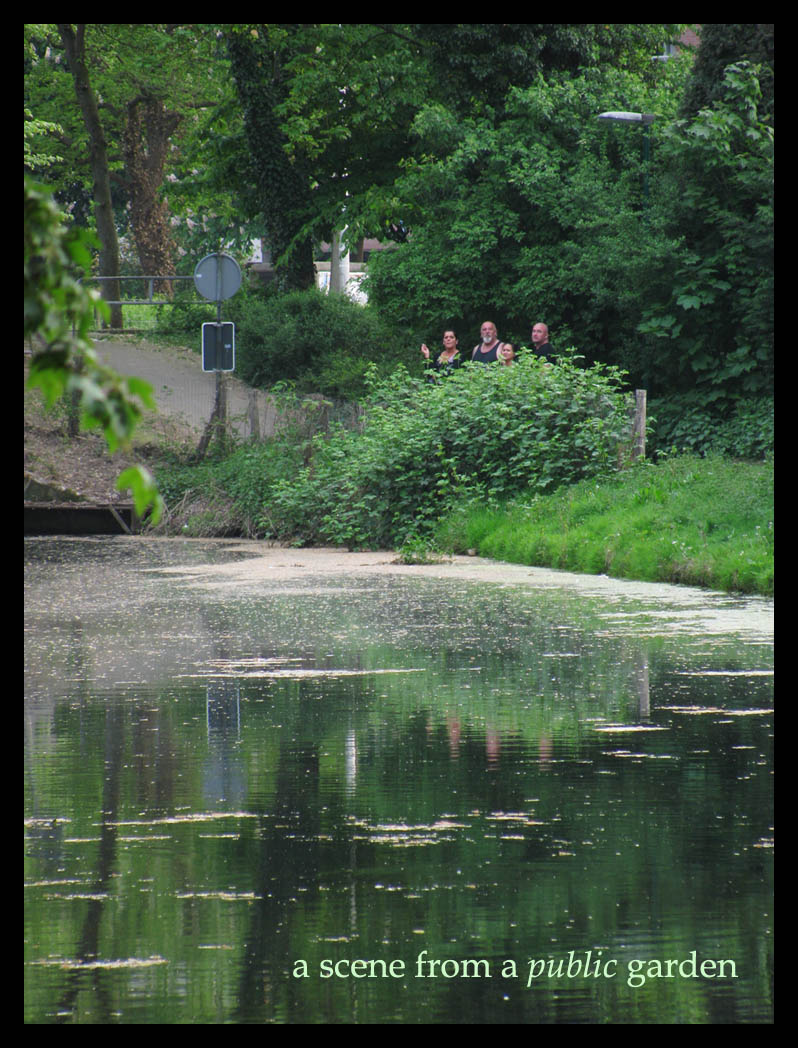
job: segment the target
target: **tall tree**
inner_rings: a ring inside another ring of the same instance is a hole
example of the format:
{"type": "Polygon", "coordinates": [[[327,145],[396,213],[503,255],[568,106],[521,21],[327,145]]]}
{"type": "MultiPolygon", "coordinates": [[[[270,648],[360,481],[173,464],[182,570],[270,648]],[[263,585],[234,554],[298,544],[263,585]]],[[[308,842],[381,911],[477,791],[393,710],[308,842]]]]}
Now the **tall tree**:
{"type": "MultiPolygon", "coordinates": [[[[174,246],[170,231],[168,205],[161,193],[171,137],[181,121],[181,115],[167,109],[163,101],[151,94],[142,94],[128,102],[124,136],[124,159],[130,194],[130,217],[140,264],[146,275],[165,275],[174,273],[174,246]]],[[[159,289],[171,292],[171,285],[163,281],[159,289]]]]}
{"type": "MultiPolygon", "coordinates": [[[[182,142],[199,127],[198,115],[215,107],[225,99],[225,83],[230,75],[221,57],[215,27],[172,24],[93,24],[80,27],[83,60],[97,103],[91,126],[104,134],[108,176],[118,232],[132,231],[141,270],[149,274],[174,272],[174,249],[168,193],[182,142]]],[[[92,179],[84,161],[89,152],[86,121],[73,119],[75,91],[71,100],[64,90],[65,53],[60,39],[49,25],[26,25],[26,104],[34,118],[56,120],[62,125],[57,141],[64,160],[43,171],[34,167],[34,172],[54,185],[59,201],[67,205],[75,220],[86,222],[88,217],[82,200],[84,179],[92,179]]]]}
{"type": "Polygon", "coordinates": [[[678,34],[678,24],[653,24],[560,23],[556,24],[412,24],[408,28],[427,51],[438,98],[461,115],[473,115],[475,109],[503,115],[509,89],[530,87],[541,73],[561,72],[574,76],[584,69],[608,65],[650,79],[653,74],[651,58],[678,34]]]}
{"type": "Polygon", "coordinates": [[[404,159],[413,154],[413,121],[432,92],[427,48],[411,36],[407,26],[363,24],[315,24],[293,27],[285,54],[286,93],[278,112],[289,156],[310,171],[315,232],[328,238],[347,224],[350,243],[364,234],[401,237],[390,189],[401,172],[404,159]]]}
{"type": "Polygon", "coordinates": [[[676,121],[665,129],[663,145],[663,191],[668,203],[662,223],[674,242],[674,249],[663,262],[659,285],[643,307],[641,330],[657,337],[656,354],[660,376],[666,378],[669,389],[702,404],[727,402],[736,396],[765,396],[773,394],[774,336],[773,304],[774,130],[760,115],[762,68],[743,61],[726,67],[716,99],[690,119],[676,121]]]}
{"type": "Polygon", "coordinates": [[[297,168],[304,166],[312,181],[312,223],[327,236],[340,225],[343,208],[352,241],[365,234],[401,241],[407,237],[407,216],[393,186],[411,162],[446,155],[458,140],[463,121],[480,119],[492,126],[504,118],[510,90],[529,86],[542,73],[561,71],[571,74],[581,67],[607,65],[654,77],[652,57],[676,31],[677,25],[377,24],[307,24],[280,27],[282,97],[276,104],[285,150],[297,168]]]}
{"type": "Polygon", "coordinates": [[[315,282],[310,224],[313,216],[310,172],[300,160],[293,160],[288,154],[278,111],[286,96],[285,54],[293,26],[259,25],[229,27],[227,39],[233,74],[243,111],[247,140],[251,155],[250,169],[256,181],[259,207],[264,219],[268,238],[277,267],[276,276],[278,286],[283,290],[296,290],[311,287],[315,282]]]}
{"type": "Polygon", "coordinates": [[[692,73],[685,91],[681,109],[681,116],[692,117],[722,98],[724,91],[724,71],[730,64],[747,61],[760,67],[759,77],[761,98],[758,109],[760,117],[774,124],[774,89],[775,65],[774,24],[726,24],[704,23],[700,29],[700,45],[692,73]]]}
{"type": "MultiPolygon", "coordinates": [[[[89,138],[90,148],[90,159],[95,207],[95,217],[100,244],[100,267],[102,275],[113,278],[119,276],[119,249],[112,204],[107,144],[99,113],[96,96],[92,87],[86,57],[86,25],[58,24],[58,28],[70,68],[77,98],[89,138]]],[[[112,280],[103,283],[103,294],[106,299],[118,302],[121,298],[120,283],[112,280]]],[[[111,308],[111,326],[122,327],[122,311],[120,305],[111,308]]]]}
{"type": "Polygon", "coordinates": [[[223,81],[230,75],[221,57],[216,27],[208,25],[172,24],[97,26],[98,60],[107,55],[108,71],[122,80],[123,88],[114,96],[114,106],[123,126],[121,137],[124,184],[129,202],[129,215],[141,268],[148,274],[168,274],[175,271],[170,201],[172,178],[183,142],[195,129],[199,112],[214,111],[225,97],[223,81]]]}

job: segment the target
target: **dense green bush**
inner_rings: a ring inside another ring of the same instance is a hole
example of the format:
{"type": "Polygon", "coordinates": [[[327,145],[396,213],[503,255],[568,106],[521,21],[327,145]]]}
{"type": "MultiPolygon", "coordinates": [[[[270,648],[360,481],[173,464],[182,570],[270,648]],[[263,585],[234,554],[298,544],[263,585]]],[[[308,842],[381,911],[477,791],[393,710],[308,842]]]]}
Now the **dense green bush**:
{"type": "Polygon", "coordinates": [[[371,376],[371,392],[362,432],[342,431],[316,441],[311,466],[276,486],[276,500],[269,510],[283,531],[309,542],[329,542],[356,547],[387,547],[430,534],[438,518],[453,505],[473,497],[501,500],[525,491],[547,491],[615,468],[619,443],[628,436],[629,420],[617,370],[601,368],[581,369],[570,363],[550,369],[531,356],[512,367],[470,365],[440,384],[428,384],[399,369],[387,381],[371,376]]]}
{"type": "Polygon", "coordinates": [[[639,293],[642,313],[638,331],[652,341],[648,366],[641,371],[646,387],[660,395],[699,394],[704,404],[733,399],[772,396],[774,385],[774,266],[773,243],[774,203],[774,134],[772,126],[759,117],[762,71],[744,61],[727,66],[717,100],[690,120],[663,126],[660,153],[666,165],[661,178],[660,205],[665,202],[664,231],[673,237],[673,248],[661,262],[658,287],[639,293]]]}
{"type": "Polygon", "coordinates": [[[344,295],[329,295],[313,289],[278,295],[251,290],[231,300],[227,313],[236,324],[236,369],[239,377],[254,386],[266,387],[285,380],[295,382],[298,389],[323,393],[330,396],[355,398],[365,391],[364,378],[368,363],[373,363],[385,374],[399,363],[410,359],[410,348],[394,328],[387,328],[373,309],[357,304],[344,295]]]}
{"type": "Polygon", "coordinates": [[[721,414],[719,409],[713,411],[696,402],[696,397],[675,397],[665,401],[652,402],[650,410],[653,417],[652,436],[649,446],[652,453],[674,449],[702,454],[715,453],[737,458],[761,459],[774,451],[774,398],[748,398],[720,406],[727,409],[721,414]]]}
{"type": "Polygon", "coordinates": [[[193,284],[187,281],[179,281],[174,284],[174,297],[170,303],[156,307],[145,307],[148,313],[155,312],[156,331],[164,336],[179,337],[186,340],[186,344],[201,347],[201,331],[203,322],[215,322],[217,315],[215,303],[199,299],[193,284]]]}

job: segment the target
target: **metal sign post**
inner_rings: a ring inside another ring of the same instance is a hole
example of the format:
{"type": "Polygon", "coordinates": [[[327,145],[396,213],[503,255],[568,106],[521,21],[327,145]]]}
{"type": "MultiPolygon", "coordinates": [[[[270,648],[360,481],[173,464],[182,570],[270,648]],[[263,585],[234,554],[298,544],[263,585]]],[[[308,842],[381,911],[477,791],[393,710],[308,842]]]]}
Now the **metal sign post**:
{"type": "Polygon", "coordinates": [[[223,373],[233,371],[235,366],[235,328],[232,322],[223,323],[221,319],[221,302],[239,291],[242,281],[240,266],[232,257],[222,252],[216,252],[201,259],[194,270],[194,282],[197,290],[204,298],[217,303],[217,318],[215,323],[202,324],[202,370],[216,373],[216,396],[214,409],[198,450],[198,458],[202,457],[210,441],[213,430],[221,427],[221,432],[225,434],[227,425],[226,390],[223,373]]]}
{"type": "Polygon", "coordinates": [[[235,328],[231,322],[223,323],[221,319],[221,302],[235,294],[239,290],[242,280],[240,267],[231,256],[219,252],[205,256],[197,265],[194,274],[195,285],[200,294],[217,304],[217,323],[206,323],[202,325],[203,371],[233,371],[235,364],[235,328]]]}

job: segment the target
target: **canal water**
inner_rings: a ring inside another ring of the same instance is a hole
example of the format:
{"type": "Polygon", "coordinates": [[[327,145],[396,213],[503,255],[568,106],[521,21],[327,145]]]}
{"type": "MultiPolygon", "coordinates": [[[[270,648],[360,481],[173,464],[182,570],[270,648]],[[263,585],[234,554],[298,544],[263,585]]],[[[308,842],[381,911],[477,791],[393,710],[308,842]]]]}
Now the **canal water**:
{"type": "Polygon", "coordinates": [[[256,543],[122,538],[26,540],[25,760],[24,765],[25,1020],[29,1023],[218,1024],[766,1024],[772,1022],[772,756],[773,726],[771,602],[687,589],[567,575],[470,559],[414,568],[391,564],[391,555],[272,549],[256,543]]]}

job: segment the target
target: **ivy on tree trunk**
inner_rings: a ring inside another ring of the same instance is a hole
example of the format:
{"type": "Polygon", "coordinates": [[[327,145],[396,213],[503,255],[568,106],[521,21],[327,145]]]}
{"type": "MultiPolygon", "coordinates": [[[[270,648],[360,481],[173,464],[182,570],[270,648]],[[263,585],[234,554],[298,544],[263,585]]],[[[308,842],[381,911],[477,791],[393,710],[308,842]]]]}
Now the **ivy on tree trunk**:
{"type": "MultiPolygon", "coordinates": [[[[130,197],[130,218],[140,263],[145,275],[165,275],[174,273],[174,246],[170,231],[168,205],[160,195],[171,137],[182,119],[180,114],[167,110],[162,100],[149,95],[141,95],[128,103],[124,137],[124,159],[130,197]]],[[[171,297],[172,283],[162,282],[155,288],[171,297]]]]}
{"type": "Polygon", "coordinates": [[[228,34],[227,40],[233,73],[243,111],[247,140],[251,156],[251,167],[273,257],[276,263],[275,279],[281,291],[302,290],[314,286],[315,280],[311,236],[303,231],[313,214],[309,176],[303,165],[292,162],[285,150],[286,141],[275,109],[285,94],[279,51],[269,41],[269,27],[262,25],[238,29],[228,34]]]}

